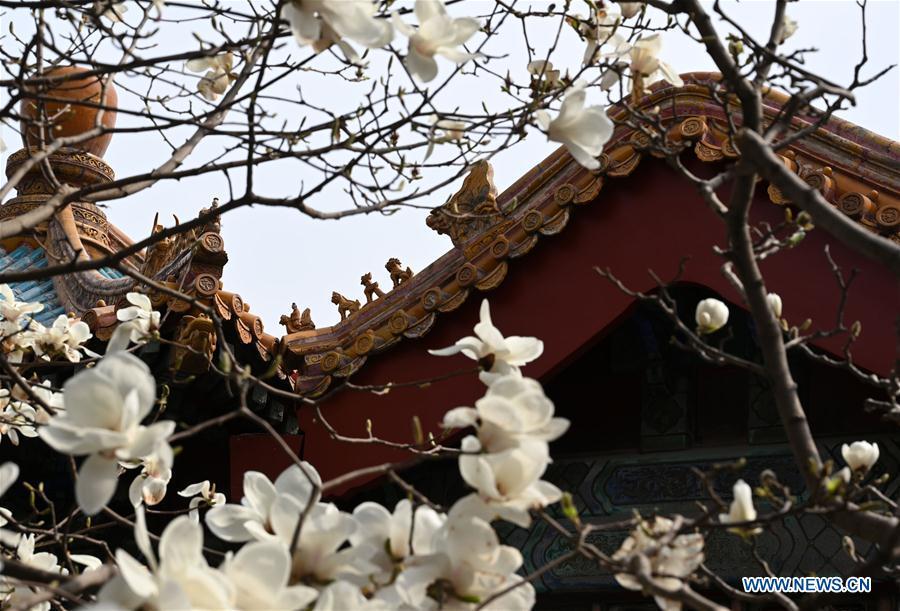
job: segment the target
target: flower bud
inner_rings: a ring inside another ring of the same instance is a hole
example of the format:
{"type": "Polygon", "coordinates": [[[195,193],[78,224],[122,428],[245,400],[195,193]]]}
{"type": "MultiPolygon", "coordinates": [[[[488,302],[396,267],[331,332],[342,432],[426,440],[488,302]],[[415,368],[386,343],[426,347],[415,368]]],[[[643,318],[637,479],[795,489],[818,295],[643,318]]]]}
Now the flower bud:
{"type": "Polygon", "coordinates": [[[844,459],[852,470],[859,473],[864,474],[869,471],[878,459],[879,455],[879,449],[877,443],[870,443],[866,441],[856,441],[849,445],[843,443],[841,451],[844,459]]]}
{"type": "Polygon", "coordinates": [[[715,332],[727,324],[729,313],[727,306],[719,300],[712,298],[708,298],[703,300],[697,305],[695,313],[695,319],[698,326],[698,332],[701,334],[707,334],[715,332]]]}

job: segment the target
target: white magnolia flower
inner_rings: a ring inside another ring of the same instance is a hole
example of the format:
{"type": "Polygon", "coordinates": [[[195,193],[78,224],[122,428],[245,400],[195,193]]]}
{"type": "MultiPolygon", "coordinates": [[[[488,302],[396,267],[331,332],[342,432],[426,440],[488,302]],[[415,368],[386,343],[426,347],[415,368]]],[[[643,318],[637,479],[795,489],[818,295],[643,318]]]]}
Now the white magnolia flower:
{"type": "MultiPolygon", "coordinates": [[[[3,321],[14,323],[22,323],[31,317],[29,315],[42,311],[45,305],[38,303],[20,302],[16,300],[13,292],[7,284],[0,284],[0,315],[3,321]]],[[[22,328],[25,324],[17,324],[15,328],[22,328]]]]}
{"type": "Polygon", "coordinates": [[[479,362],[487,375],[482,375],[482,380],[487,382],[500,375],[517,372],[519,367],[539,357],[543,351],[543,343],[536,338],[514,336],[506,337],[492,324],[488,300],[482,302],[480,313],[480,322],[474,326],[475,337],[470,336],[460,339],[452,346],[442,349],[429,351],[430,355],[445,356],[461,353],[470,358],[479,362]]]}
{"type": "MultiPolygon", "coordinates": [[[[719,519],[721,523],[726,524],[755,521],[757,517],[757,512],[753,504],[751,487],[744,480],[740,479],[735,482],[733,489],[733,500],[727,514],[719,514],[719,519]]],[[[757,534],[762,531],[761,527],[750,528],[740,528],[728,529],[732,532],[743,535],[750,534],[757,534]]]]}
{"type": "Polygon", "coordinates": [[[716,332],[727,324],[729,316],[729,311],[727,306],[719,300],[712,298],[708,298],[699,302],[695,311],[695,320],[700,334],[708,334],[716,332]]]}
{"type": "Polygon", "coordinates": [[[623,18],[621,12],[620,5],[616,3],[608,3],[595,10],[589,22],[582,22],[579,26],[579,32],[587,42],[582,64],[587,65],[593,62],[597,57],[598,49],[611,42],[617,49],[625,41],[617,32],[623,18]]]}
{"type": "Polygon", "coordinates": [[[203,556],[203,528],[185,516],[179,516],[167,525],[159,540],[159,561],[154,554],[146,527],[143,506],[137,508],[135,524],[135,541],[149,564],[149,569],[135,559],[123,549],[116,550],[116,558],[119,571],[98,593],[98,607],[126,609],[234,609],[235,586],[226,575],[210,567],[203,556]]]}
{"type": "MultiPolygon", "coordinates": [[[[59,565],[57,556],[49,552],[43,552],[35,553],[35,534],[28,534],[19,536],[16,546],[15,558],[19,561],[35,569],[67,576],[68,571],[59,565]]],[[[4,608],[15,608],[22,605],[38,591],[20,583],[0,577],[0,594],[4,608]]],[[[49,602],[44,602],[27,608],[37,611],[47,611],[51,608],[49,602]]]]}
{"type": "MultiPolygon", "coordinates": [[[[45,424],[49,423],[50,417],[49,413],[44,409],[44,404],[56,412],[64,411],[64,401],[62,392],[57,392],[53,391],[49,380],[44,380],[41,384],[31,386],[31,393],[41,401],[33,401],[33,405],[30,404],[35,412],[35,421],[39,424],[45,424]]],[[[17,386],[13,391],[13,396],[19,399],[20,402],[25,403],[33,400],[17,386]]]]}
{"type": "MultiPolygon", "coordinates": [[[[523,562],[521,553],[513,547],[500,544],[497,534],[487,521],[462,510],[457,503],[441,527],[433,535],[430,548],[422,549],[423,556],[411,560],[397,578],[397,589],[406,593],[408,604],[415,608],[434,608],[426,603],[436,602],[426,598],[430,587],[445,589],[445,602],[442,608],[457,609],[471,609],[475,607],[470,601],[482,601],[522,579],[515,574],[523,562]]],[[[531,585],[526,582],[484,608],[496,611],[507,610],[531,609],[535,603],[535,592],[531,585]]]]}
{"type": "MultiPolygon", "coordinates": [[[[367,559],[378,570],[368,578],[372,583],[382,586],[393,582],[397,569],[401,569],[409,562],[417,563],[414,554],[423,555],[433,554],[433,538],[447,518],[427,506],[419,506],[413,512],[412,503],[407,499],[402,499],[395,507],[393,514],[377,503],[365,502],[356,507],[352,513],[358,527],[350,536],[350,543],[354,546],[365,546],[372,550],[372,556],[367,559]]],[[[414,598],[404,591],[384,591],[379,598],[395,608],[403,604],[414,605],[414,598]]]]}
{"type": "Polygon", "coordinates": [[[778,44],[782,44],[796,32],[799,26],[798,22],[796,20],[792,19],[785,13],[782,17],[782,30],[780,39],[778,40],[778,44]]]}
{"type": "Polygon", "coordinates": [[[554,404],[545,394],[541,385],[535,380],[514,374],[510,374],[498,378],[490,385],[484,397],[476,401],[475,408],[463,407],[456,408],[446,413],[442,423],[445,428],[458,428],[478,426],[478,439],[483,449],[488,452],[497,452],[516,446],[520,441],[532,439],[544,441],[552,441],[560,437],[569,428],[569,420],[562,418],[554,417],[554,404]]]}
{"type": "Polygon", "coordinates": [[[285,543],[278,541],[256,541],[245,544],[235,555],[229,554],[219,569],[233,586],[235,593],[235,607],[246,611],[263,610],[287,610],[304,609],[319,596],[316,589],[303,585],[288,586],[291,574],[291,559],[288,547],[285,543]]]}
{"type": "Polygon", "coordinates": [[[477,492],[460,500],[458,504],[471,514],[480,516],[489,521],[498,517],[527,528],[531,521],[529,510],[554,503],[561,498],[561,491],[553,484],[540,480],[550,460],[548,442],[531,439],[521,440],[517,446],[494,453],[478,453],[482,448],[478,438],[469,435],[460,443],[463,453],[459,459],[460,476],[477,492]]]}
{"type": "Polygon", "coordinates": [[[231,542],[271,539],[275,530],[275,522],[291,522],[295,527],[300,515],[292,513],[298,504],[303,510],[310,501],[315,502],[319,499],[318,488],[322,483],[319,474],[309,463],[303,462],[303,466],[293,465],[282,473],[273,484],[264,474],[254,471],[244,473],[243,486],[244,496],[239,504],[219,504],[211,508],[205,518],[207,526],[218,538],[231,542]],[[281,500],[286,498],[293,502],[281,500]]]}
{"type": "Polygon", "coordinates": [[[405,65],[410,72],[426,83],[437,77],[438,66],[434,56],[439,55],[457,64],[461,64],[477,56],[457,48],[471,38],[480,27],[479,21],[471,18],[453,18],[448,15],[442,0],[416,0],[414,11],[420,25],[417,30],[407,24],[395,13],[392,17],[395,27],[403,34],[409,38],[409,47],[405,65]]]}
{"type": "Polygon", "coordinates": [[[864,474],[868,472],[877,461],[880,453],[879,448],[877,443],[870,443],[866,441],[856,441],[849,445],[843,444],[841,450],[843,458],[854,472],[864,474]]]}
{"type": "Polygon", "coordinates": [[[461,142],[467,139],[465,133],[467,126],[466,122],[449,119],[439,119],[437,115],[432,115],[430,118],[432,126],[430,130],[428,146],[424,158],[426,161],[430,157],[433,152],[435,145],[450,142],[461,142]]]}
{"type": "Polygon", "coordinates": [[[767,296],[767,302],[770,309],[774,316],[778,319],[780,319],[782,314],[782,299],[778,294],[774,293],[769,293],[767,296]]]}
{"type": "Polygon", "coordinates": [[[32,326],[36,328],[33,332],[33,347],[36,354],[46,360],[50,360],[53,356],[62,356],[71,362],[80,362],[82,355],[80,351],[81,345],[92,336],[88,325],[82,321],[76,321],[63,314],[58,316],[50,327],[46,328],[36,322],[32,326]]]}
{"type": "Polygon", "coordinates": [[[117,482],[118,461],[136,461],[160,451],[167,444],[166,439],[174,430],[175,422],[163,421],[147,426],[139,424],[152,410],[156,395],[155,382],[146,364],[136,357],[126,352],[117,352],[103,358],[95,367],[81,371],[66,382],[63,391],[65,411],[51,418],[49,424],[38,431],[42,439],[57,451],[74,455],[89,455],[82,464],[76,486],[76,500],[86,515],[94,515],[113,497],[117,482]]]}
{"type": "MultiPolygon", "coordinates": [[[[201,72],[208,70],[198,83],[198,90],[205,99],[213,101],[223,94],[237,77],[233,72],[234,55],[230,51],[219,55],[199,58],[189,60],[186,64],[186,68],[193,72],[201,72]]],[[[130,293],[128,298],[131,303],[139,305],[129,297],[134,293],[130,293]]]]}
{"type": "Polygon", "coordinates": [[[129,292],[125,297],[132,306],[120,309],[116,313],[118,320],[125,323],[130,323],[131,327],[130,340],[138,344],[145,343],[150,336],[160,328],[160,313],[153,310],[149,297],[141,293],[129,292]]]}
{"type": "MultiPolygon", "coordinates": [[[[662,544],[662,538],[670,533],[674,525],[673,521],[664,517],[658,516],[651,521],[642,521],[632,532],[612,558],[627,565],[635,554],[644,554],[650,562],[652,576],[657,584],[669,590],[674,591],[681,587],[682,579],[691,575],[704,560],[703,548],[704,544],[703,536],[698,533],[678,535],[666,544],[662,544]]],[[[637,578],[628,573],[617,573],[614,578],[623,587],[630,590],[641,591],[643,587],[637,578]]],[[[659,607],[665,611],[676,611],[681,609],[681,603],[661,596],[655,596],[655,601],[659,607]]]]}
{"type": "Polygon", "coordinates": [[[465,122],[449,119],[438,119],[435,115],[433,118],[433,135],[431,139],[434,142],[441,143],[453,141],[460,141],[465,139],[465,131],[467,126],[465,122]],[[435,130],[441,130],[440,134],[435,130]]]}
{"type": "Polygon", "coordinates": [[[685,85],[678,73],[674,71],[670,65],[659,58],[662,46],[662,38],[657,34],[652,34],[638,39],[632,46],[630,52],[631,63],[630,68],[633,81],[633,91],[635,95],[643,94],[647,86],[656,81],[662,79],[677,87],[685,85]]]}
{"type": "Polygon", "coordinates": [[[358,54],[343,39],[348,39],[368,48],[378,48],[388,45],[393,37],[393,30],[390,23],[375,16],[377,11],[375,4],[370,0],[350,0],[338,2],[331,0],[291,0],[284,5],[281,15],[289,24],[297,44],[304,45],[312,44],[316,52],[321,52],[336,43],[349,62],[356,64],[360,62],[358,54]]]}
{"type": "MultiPolygon", "coordinates": [[[[367,560],[374,555],[375,549],[363,543],[349,547],[342,547],[358,530],[358,524],[351,515],[341,511],[331,503],[317,503],[308,514],[301,530],[297,546],[293,556],[292,575],[294,579],[303,578],[324,584],[336,579],[348,579],[376,573],[379,568],[367,560]]],[[[273,525],[275,535],[289,544],[303,508],[293,497],[283,496],[276,503],[283,503],[286,510],[279,513],[273,525]]]]}
{"type": "Polygon", "coordinates": [[[156,453],[143,458],[139,464],[143,467],[141,472],[132,482],[129,488],[129,498],[133,506],[137,507],[142,503],[151,506],[158,504],[163,500],[167,491],[167,486],[172,476],[173,455],[171,447],[167,444],[162,444],[156,453]]]}
{"type": "Polygon", "coordinates": [[[26,437],[36,437],[38,434],[34,426],[38,419],[37,412],[30,405],[10,399],[10,392],[6,389],[0,389],[0,442],[3,435],[7,436],[13,445],[19,445],[18,435],[21,434],[26,437]]]}
{"type": "Polygon", "coordinates": [[[199,521],[199,511],[198,507],[202,504],[208,507],[212,507],[225,504],[226,498],[224,494],[220,492],[216,492],[215,485],[208,480],[202,482],[196,483],[190,485],[178,492],[178,495],[187,498],[192,497],[189,506],[190,510],[189,515],[194,522],[199,521]]]}
{"type": "Polygon", "coordinates": [[[596,159],[601,153],[605,144],[612,137],[614,126],[602,106],[585,107],[585,92],[583,83],[576,83],[567,91],[558,115],[552,121],[546,110],[538,110],[534,115],[538,124],[547,134],[549,139],[564,144],[576,161],[586,168],[591,170],[599,168],[600,162],[596,159]]]}
{"type": "Polygon", "coordinates": [[[527,65],[527,69],[534,79],[540,79],[541,88],[551,89],[561,85],[560,70],[554,70],[552,62],[545,60],[534,60],[527,65]]]}
{"type": "Polygon", "coordinates": [[[123,15],[127,12],[128,8],[124,1],[95,0],[94,5],[94,12],[99,12],[100,16],[109,19],[113,22],[119,22],[123,21],[123,15]]]}

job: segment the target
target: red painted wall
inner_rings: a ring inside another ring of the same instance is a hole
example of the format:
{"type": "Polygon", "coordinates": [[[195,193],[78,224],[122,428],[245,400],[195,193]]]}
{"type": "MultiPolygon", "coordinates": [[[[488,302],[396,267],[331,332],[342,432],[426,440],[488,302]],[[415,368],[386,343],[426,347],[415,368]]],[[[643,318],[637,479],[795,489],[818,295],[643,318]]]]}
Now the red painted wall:
{"type": "MultiPolygon", "coordinates": [[[[719,271],[721,259],[712,252],[713,245],[725,245],[724,227],[687,182],[679,178],[661,161],[645,159],[631,177],[609,180],[596,201],[575,211],[567,227],[557,236],[543,237],[530,253],[511,262],[508,276],[497,289],[485,295],[475,293],[457,312],[439,315],[432,331],[421,340],[405,340],[382,355],[372,356],[353,379],[357,384],[397,382],[434,377],[473,363],[464,357],[441,358],[428,355],[426,349],[446,346],[472,331],[483,295],[490,299],[493,321],[507,335],[534,335],[545,341],[545,355],[525,369],[525,374],[538,379],[559,368],[611,328],[630,304],[630,299],[595,273],[592,266],[608,267],[630,287],[647,291],[654,286],[646,271],[650,267],[665,279],[673,276],[683,255],[691,257],[682,280],[706,285],[736,304],[739,299],[719,271]]],[[[811,317],[817,327],[832,324],[839,295],[822,247],[829,242],[834,259],[846,269],[860,268],[847,305],[847,320],[862,320],[863,334],[853,350],[857,363],[878,372],[888,372],[895,358],[893,320],[900,310],[898,286],[890,274],[816,230],[798,247],[763,263],[769,289],[784,297],[784,315],[793,325],[811,317]]],[[[375,436],[401,442],[412,441],[411,417],[418,414],[426,431],[441,433],[438,423],[448,408],[470,404],[484,392],[474,375],[438,382],[425,389],[400,388],[382,396],[352,391],[339,392],[324,405],[325,418],[343,435],[365,436],[365,419],[372,418],[375,436]]],[[[309,407],[299,409],[300,428],[305,432],[305,458],[314,464],[325,480],[363,466],[406,459],[409,455],[378,446],[360,446],[332,441],[309,407]]],[[[769,203],[762,183],[754,207],[754,219],[777,222],[783,218],[783,209],[769,203]]],[[[239,462],[278,473],[267,464],[269,453],[255,452],[253,457],[239,462]]],[[[695,171],[710,172],[697,161],[695,171]]],[[[244,452],[237,443],[232,450],[244,452]]]]}

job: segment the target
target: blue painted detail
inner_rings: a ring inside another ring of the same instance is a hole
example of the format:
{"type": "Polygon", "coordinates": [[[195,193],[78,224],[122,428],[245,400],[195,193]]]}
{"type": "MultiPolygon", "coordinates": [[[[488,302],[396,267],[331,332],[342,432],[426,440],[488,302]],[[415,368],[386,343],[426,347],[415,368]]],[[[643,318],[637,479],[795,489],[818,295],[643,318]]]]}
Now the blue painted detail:
{"type": "MultiPolygon", "coordinates": [[[[35,319],[42,324],[49,325],[61,314],[65,314],[65,310],[60,302],[55,290],[52,279],[11,283],[10,287],[18,301],[38,302],[44,304],[44,310],[35,314],[35,319]]],[[[45,250],[39,247],[35,248],[22,244],[9,253],[0,247],[0,272],[23,271],[44,268],[48,266],[45,250]]]]}
{"type": "Polygon", "coordinates": [[[110,268],[100,268],[98,271],[105,277],[109,279],[118,279],[123,277],[125,275],[118,270],[110,268]]]}

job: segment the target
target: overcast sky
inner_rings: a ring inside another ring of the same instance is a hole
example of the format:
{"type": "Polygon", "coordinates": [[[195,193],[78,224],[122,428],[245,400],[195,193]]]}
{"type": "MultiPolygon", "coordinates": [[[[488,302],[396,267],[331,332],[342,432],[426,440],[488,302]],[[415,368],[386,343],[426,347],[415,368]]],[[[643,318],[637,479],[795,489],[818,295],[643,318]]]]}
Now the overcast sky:
{"type": "MultiPolygon", "coordinates": [[[[288,209],[256,208],[238,210],[223,217],[223,234],[229,258],[224,280],[226,290],[240,293],[255,313],[261,314],[269,332],[279,336],[284,329],[276,324],[280,314],[288,312],[291,301],[312,309],[313,318],[319,327],[335,323],[339,318],[329,296],[334,289],[353,299],[363,297],[358,277],[370,270],[384,289],[391,286],[383,262],[395,255],[417,272],[451,248],[450,240],[425,226],[426,211],[405,209],[391,216],[354,217],[338,221],[315,221],[288,209]]],[[[806,1],[789,4],[788,13],[801,27],[788,42],[787,48],[816,47],[822,50],[808,57],[808,68],[842,84],[849,82],[860,51],[860,13],[852,0],[806,1]]],[[[166,223],[173,213],[184,219],[194,216],[216,196],[227,197],[227,187],[221,175],[180,183],[162,183],[135,197],[112,204],[107,213],[111,221],[134,238],[146,237],[156,211],[166,223]]],[[[859,94],[857,107],[841,112],[840,116],[876,132],[900,141],[900,79],[896,70],[859,94]]],[[[870,73],[900,59],[900,3],[896,0],[870,0],[868,10],[870,73]]],[[[535,131],[524,141],[493,158],[496,183],[501,192],[556,147],[535,131]]],[[[157,159],[165,159],[169,150],[146,135],[143,141],[115,137],[105,159],[122,175],[145,171],[157,159]]],[[[674,33],[665,35],[664,56],[680,73],[715,69],[698,44],[681,35],[674,33]]],[[[730,14],[761,40],[767,38],[773,3],[768,0],[724,2],[730,14]]],[[[293,196],[298,190],[298,174],[283,168],[261,174],[267,195],[293,196]]],[[[573,36],[562,43],[560,58],[570,58],[569,68],[574,69],[581,60],[584,45],[573,36]]],[[[451,93],[461,100],[491,100],[495,92],[482,90],[468,82],[451,93]]],[[[9,149],[0,159],[18,148],[18,136],[6,128],[2,135],[9,149]]],[[[454,189],[449,189],[429,202],[439,206],[454,189]]],[[[549,47],[549,39],[542,47],[539,39],[531,39],[539,52],[549,47]]],[[[452,9],[457,15],[467,14],[460,6],[452,9]]],[[[336,201],[333,209],[347,207],[345,202],[336,201]]],[[[27,27],[27,22],[15,23],[17,31],[27,27]]]]}

